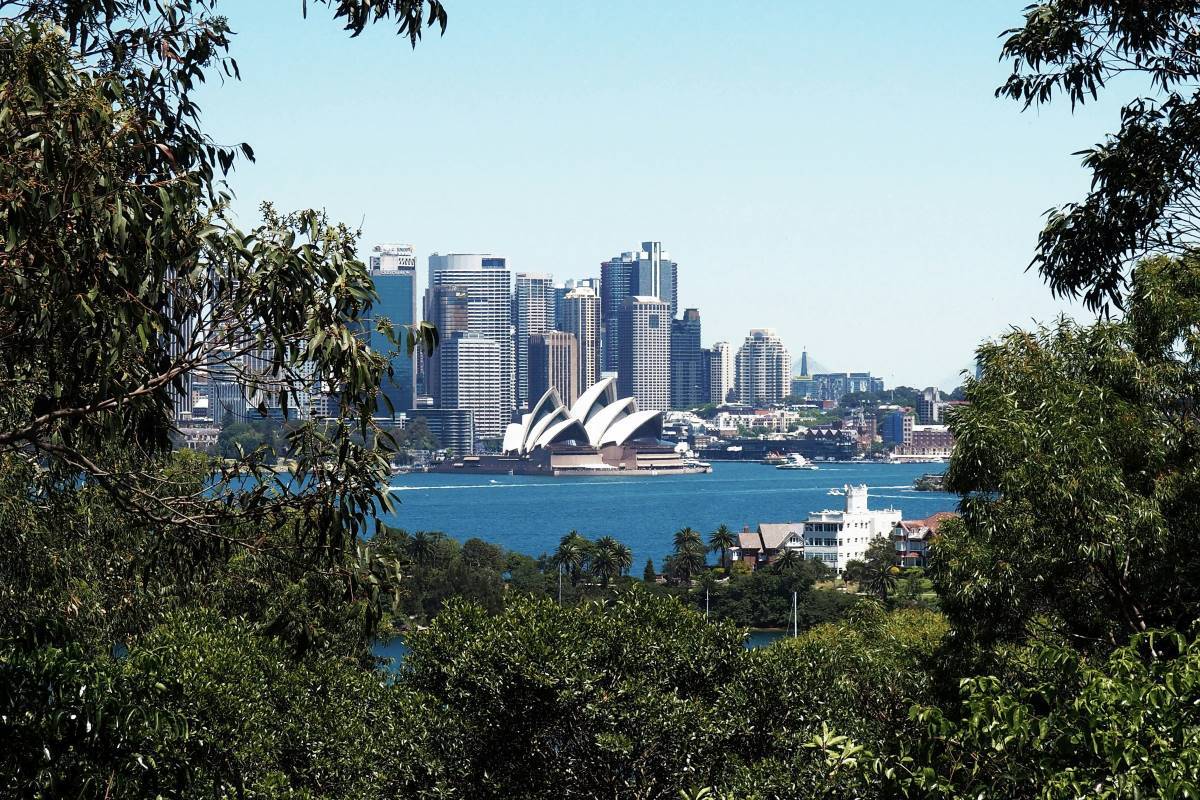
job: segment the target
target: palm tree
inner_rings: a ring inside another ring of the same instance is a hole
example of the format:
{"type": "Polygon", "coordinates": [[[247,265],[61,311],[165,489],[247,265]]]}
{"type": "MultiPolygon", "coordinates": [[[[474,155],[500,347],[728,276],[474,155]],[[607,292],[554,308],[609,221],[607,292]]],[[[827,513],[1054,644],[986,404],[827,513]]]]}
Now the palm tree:
{"type": "Polygon", "coordinates": [[[722,566],[726,575],[730,573],[730,566],[731,550],[739,544],[737,537],[725,524],[721,524],[710,536],[708,544],[710,552],[720,552],[722,561],[722,566]]]}
{"type": "Polygon", "coordinates": [[[576,531],[572,530],[562,538],[552,558],[552,562],[557,566],[566,570],[573,586],[577,586],[584,566],[587,562],[592,547],[590,542],[576,531]]]}
{"type": "Polygon", "coordinates": [[[432,553],[436,544],[437,536],[423,531],[418,531],[409,538],[407,542],[407,551],[409,556],[416,565],[423,565],[432,553]]]}
{"type": "Polygon", "coordinates": [[[618,576],[627,575],[632,567],[633,561],[633,557],[631,548],[625,544],[620,542],[616,542],[615,556],[617,562],[618,576]]]}
{"type": "Polygon", "coordinates": [[[596,540],[593,546],[590,562],[591,573],[601,580],[602,585],[607,586],[612,579],[626,573],[632,565],[632,551],[628,547],[611,536],[603,536],[596,540]]]}
{"type": "Polygon", "coordinates": [[[890,594],[896,590],[898,585],[898,568],[893,565],[868,563],[865,577],[866,588],[881,599],[886,602],[890,594]]]}
{"type": "Polygon", "coordinates": [[[686,537],[682,539],[677,538],[677,545],[673,554],[669,559],[668,571],[674,577],[682,582],[690,584],[693,576],[705,570],[707,551],[702,542],[698,541],[699,535],[692,531],[696,537],[696,541],[686,537]]]}
{"type": "Polygon", "coordinates": [[[772,570],[778,574],[789,574],[794,572],[803,565],[804,559],[798,550],[793,548],[785,548],[783,552],[772,565],[772,570]]]}
{"type": "Polygon", "coordinates": [[[591,573],[600,580],[602,586],[607,587],[612,578],[616,576],[619,572],[617,557],[617,548],[621,545],[612,536],[604,536],[599,538],[594,542],[589,565],[591,573]]]}
{"type": "Polygon", "coordinates": [[[675,532],[673,539],[674,548],[677,552],[690,547],[697,547],[703,550],[704,548],[702,537],[699,532],[689,527],[685,527],[675,532]]]}

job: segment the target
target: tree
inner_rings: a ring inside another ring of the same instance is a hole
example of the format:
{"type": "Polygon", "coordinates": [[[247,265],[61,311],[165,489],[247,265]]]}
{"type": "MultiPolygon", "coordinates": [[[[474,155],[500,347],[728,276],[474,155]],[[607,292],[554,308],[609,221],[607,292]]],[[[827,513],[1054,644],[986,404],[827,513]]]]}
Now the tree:
{"type": "Polygon", "coordinates": [[[656,583],[658,575],[654,567],[653,559],[648,558],[643,572],[643,580],[645,583],[652,584],[656,583]]]}
{"type": "Polygon", "coordinates": [[[724,570],[728,575],[732,549],[738,545],[737,537],[725,524],[721,524],[710,536],[708,544],[710,552],[720,553],[724,570]]]}
{"type": "Polygon", "coordinates": [[[885,603],[897,587],[899,570],[895,563],[895,550],[890,538],[878,537],[871,542],[865,555],[859,583],[885,603]]]}
{"type": "Polygon", "coordinates": [[[923,704],[911,711],[920,731],[904,742],[897,758],[877,762],[875,774],[889,792],[909,796],[963,797],[996,796],[1029,796],[1031,786],[1043,797],[1088,797],[1186,796],[1199,790],[1200,752],[1194,734],[1197,718],[1194,687],[1200,676],[1200,651],[1195,640],[1174,631],[1135,635],[1126,645],[1101,659],[1090,659],[1063,643],[1039,643],[1022,656],[1029,668],[1002,679],[993,675],[965,678],[962,688],[964,715],[923,704]]]}
{"type": "Polygon", "coordinates": [[[1140,258],[1152,254],[1184,255],[1197,245],[1200,156],[1192,145],[1200,135],[1200,59],[1196,56],[1195,32],[1200,21],[1200,3],[1188,1],[1129,5],[1114,1],[1044,0],[1026,8],[1024,26],[1007,31],[1001,57],[1012,61],[1012,74],[995,94],[1019,101],[1028,109],[1065,95],[1073,108],[1096,99],[1112,78],[1143,77],[1155,98],[1139,97],[1122,106],[1120,130],[1084,153],[1083,164],[1091,173],[1090,191],[1082,200],[1050,211],[1032,262],[1056,294],[1083,298],[1090,308],[1122,307],[1129,270],[1140,258]]]}
{"type": "MultiPolygon", "coordinates": [[[[222,181],[238,157],[252,158],[250,146],[219,147],[204,133],[190,90],[208,74],[236,77],[227,22],[201,0],[156,5],[88,0],[28,3],[5,0],[0,70],[6,90],[0,101],[0,227],[8,232],[0,266],[0,337],[6,352],[0,375],[0,451],[42,464],[64,479],[94,481],[151,519],[204,533],[229,518],[267,519],[307,508],[316,545],[345,545],[377,507],[390,508],[390,498],[376,488],[387,467],[382,449],[349,442],[350,430],[370,430],[380,383],[390,367],[384,354],[369,351],[354,334],[376,298],[368,271],[356,254],[356,233],[311,210],[285,215],[264,204],[262,225],[243,232],[230,220],[222,181]],[[264,418],[270,405],[288,417],[315,375],[336,393],[341,416],[327,427],[305,426],[288,437],[296,480],[277,480],[257,453],[239,455],[237,464],[221,468],[210,491],[192,495],[143,488],[155,479],[169,450],[175,398],[188,391],[193,376],[240,382],[264,418]],[[247,475],[264,488],[248,490],[247,475]]],[[[411,15],[427,7],[418,0],[379,5],[343,0],[333,7],[356,30],[368,5],[381,20],[403,15],[413,36],[411,15]]],[[[434,332],[422,326],[406,331],[387,328],[397,347],[434,343],[434,332]]]]}
{"type": "Polygon", "coordinates": [[[684,527],[676,532],[673,537],[674,551],[668,558],[665,568],[666,573],[675,579],[686,584],[690,583],[693,576],[705,568],[707,550],[699,533],[689,527],[684,527]]]}
{"type": "Polygon", "coordinates": [[[631,557],[630,550],[611,536],[604,536],[599,538],[594,542],[592,547],[589,566],[593,575],[600,579],[602,586],[607,588],[612,579],[621,575],[628,569],[627,557],[631,557]]]}
{"type": "Polygon", "coordinates": [[[446,704],[427,734],[436,751],[435,760],[454,765],[451,775],[441,786],[442,795],[487,798],[677,797],[680,788],[716,781],[733,714],[718,711],[721,698],[743,662],[742,632],[728,624],[709,624],[675,599],[660,599],[641,589],[622,593],[608,603],[585,603],[560,607],[547,600],[518,600],[499,616],[488,616],[475,607],[457,603],[441,614],[427,630],[410,637],[403,681],[404,688],[441,699],[446,704]]]}
{"type": "Polygon", "coordinates": [[[576,531],[572,530],[562,538],[552,558],[552,563],[567,572],[572,586],[578,586],[581,577],[592,551],[592,543],[576,531]]]}
{"type": "Polygon", "coordinates": [[[1084,327],[1066,320],[1030,332],[1016,331],[978,350],[983,378],[967,382],[968,401],[950,422],[957,444],[945,484],[963,496],[961,522],[945,528],[932,550],[931,577],[961,642],[969,639],[985,650],[997,642],[1023,641],[1033,630],[1049,628],[1081,647],[1111,649],[1127,641],[1129,636],[1156,628],[1185,630],[1200,610],[1200,559],[1191,533],[1200,515],[1200,426],[1194,414],[1194,398],[1200,395],[1200,339],[1194,323],[1200,316],[1200,260],[1190,256],[1182,259],[1156,258],[1144,262],[1132,273],[1126,318],[1084,327]]]}
{"type": "Polygon", "coordinates": [[[689,527],[685,526],[673,534],[673,545],[676,551],[691,548],[698,548],[703,549],[703,542],[700,533],[689,527]]]}

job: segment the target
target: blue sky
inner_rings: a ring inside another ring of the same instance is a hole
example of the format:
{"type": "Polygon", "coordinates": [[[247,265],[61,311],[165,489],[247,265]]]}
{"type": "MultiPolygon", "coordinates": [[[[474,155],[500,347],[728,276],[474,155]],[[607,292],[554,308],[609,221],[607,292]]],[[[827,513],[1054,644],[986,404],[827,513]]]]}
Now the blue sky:
{"type": "Polygon", "coordinates": [[[508,256],[514,269],[574,277],[597,275],[600,262],[645,240],[660,240],[680,265],[680,304],[701,310],[705,341],[740,341],[751,327],[775,327],[798,359],[801,348],[831,370],[871,370],[893,384],[948,385],[982,339],[1062,313],[1087,314],[1052,297],[1036,275],[1025,273],[1045,209],[1081,197],[1088,179],[1073,154],[1117,127],[1117,97],[1073,114],[1065,103],[1029,112],[992,94],[1008,73],[998,59],[1000,31],[1019,23],[1024,0],[953,2],[717,2],[708,0],[511,2],[448,0],[449,26],[445,37],[429,36],[414,50],[382,26],[351,41],[318,5],[302,20],[299,0],[224,0],[244,81],[204,92],[205,119],[220,142],[248,141],[256,148],[258,163],[241,165],[232,179],[243,221],[252,222],[258,202],[268,198],[284,209],[318,207],[364,231],[364,250],[383,240],[413,243],[421,263],[429,252],[491,252],[508,256]]]}

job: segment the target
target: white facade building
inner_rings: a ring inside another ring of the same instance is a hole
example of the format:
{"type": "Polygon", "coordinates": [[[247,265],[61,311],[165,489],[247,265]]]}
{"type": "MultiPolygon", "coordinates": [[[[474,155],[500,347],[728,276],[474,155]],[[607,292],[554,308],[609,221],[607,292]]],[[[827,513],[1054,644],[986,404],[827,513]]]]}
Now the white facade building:
{"type": "Polygon", "coordinates": [[[751,405],[765,405],[779,402],[791,392],[791,356],[773,329],[755,329],[750,331],[736,357],[735,379],[737,396],[740,402],[751,405]]]}
{"type": "Polygon", "coordinates": [[[568,291],[563,298],[560,319],[561,330],[574,334],[578,345],[579,363],[579,377],[578,386],[580,394],[600,380],[601,356],[600,307],[600,297],[595,288],[588,286],[576,286],[568,291]]]}
{"type": "Polygon", "coordinates": [[[623,396],[633,397],[640,408],[650,410],[665,410],[670,408],[670,368],[671,320],[669,303],[652,296],[633,296],[627,298],[621,312],[618,369],[618,392],[623,396]]]}
{"type": "Polygon", "coordinates": [[[544,334],[554,329],[555,321],[555,295],[552,275],[547,274],[529,273],[516,273],[513,300],[513,315],[516,334],[514,352],[516,383],[516,407],[527,410],[531,401],[529,387],[529,342],[531,336],[544,334]]]}
{"type": "Polygon", "coordinates": [[[732,348],[728,342],[715,342],[708,351],[710,384],[709,388],[710,396],[710,402],[720,405],[728,401],[735,386],[735,378],[732,348]]]}
{"type": "Polygon", "coordinates": [[[415,270],[417,265],[413,246],[409,244],[380,244],[373,248],[369,261],[370,271],[385,274],[402,272],[408,270],[415,270]]]}
{"type": "Polygon", "coordinates": [[[502,386],[501,348],[497,342],[473,332],[454,332],[439,345],[442,351],[439,361],[441,402],[442,409],[459,409],[472,411],[475,439],[498,440],[502,438],[508,417],[497,402],[502,386]]]}
{"type": "MultiPolygon", "coordinates": [[[[511,294],[512,276],[504,257],[486,254],[440,254],[429,255],[429,288],[445,286],[464,290],[468,293],[467,330],[497,343],[500,357],[500,383],[494,400],[499,420],[497,431],[507,423],[515,406],[515,362],[511,313],[512,309],[511,294]]],[[[492,435],[493,427],[477,414],[475,418],[476,436],[482,439],[492,435]]],[[[439,405],[444,408],[459,407],[440,396],[439,405]]],[[[489,411],[485,418],[493,417],[489,411]]]]}
{"type": "Polygon", "coordinates": [[[900,522],[902,515],[898,509],[869,510],[868,505],[868,490],[866,484],[858,486],[844,486],[845,510],[828,510],[812,513],[804,523],[804,552],[806,558],[820,561],[841,575],[850,560],[862,560],[872,542],[881,537],[890,540],[893,528],[900,522]]]}

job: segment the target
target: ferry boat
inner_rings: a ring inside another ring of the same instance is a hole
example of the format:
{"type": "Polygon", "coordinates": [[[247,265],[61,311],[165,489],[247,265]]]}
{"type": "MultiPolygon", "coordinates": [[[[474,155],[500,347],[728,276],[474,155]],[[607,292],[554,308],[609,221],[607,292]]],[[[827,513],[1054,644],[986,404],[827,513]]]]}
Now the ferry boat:
{"type": "Polygon", "coordinates": [[[787,457],[775,451],[770,451],[761,461],[761,463],[767,465],[781,465],[787,462],[787,457]]]}
{"type": "Polygon", "coordinates": [[[797,453],[792,453],[787,456],[785,462],[777,465],[775,469],[784,470],[817,470],[818,466],[807,459],[802,455],[797,453]]]}

